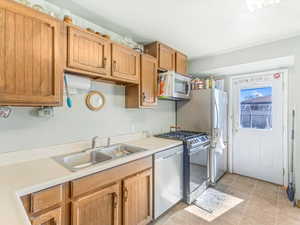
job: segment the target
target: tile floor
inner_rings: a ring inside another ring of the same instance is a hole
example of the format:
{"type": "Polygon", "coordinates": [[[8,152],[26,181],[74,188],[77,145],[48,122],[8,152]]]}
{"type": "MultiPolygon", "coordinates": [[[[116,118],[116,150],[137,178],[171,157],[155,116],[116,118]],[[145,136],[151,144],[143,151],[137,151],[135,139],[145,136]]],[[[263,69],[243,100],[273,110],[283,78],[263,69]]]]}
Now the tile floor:
{"type": "Polygon", "coordinates": [[[265,182],[233,174],[226,174],[219,182],[216,189],[240,198],[244,199],[244,202],[224,214],[211,222],[208,222],[184,210],[187,205],[181,202],[164,215],[152,225],[300,225],[300,209],[292,207],[286,196],[286,192],[279,186],[265,182]]]}

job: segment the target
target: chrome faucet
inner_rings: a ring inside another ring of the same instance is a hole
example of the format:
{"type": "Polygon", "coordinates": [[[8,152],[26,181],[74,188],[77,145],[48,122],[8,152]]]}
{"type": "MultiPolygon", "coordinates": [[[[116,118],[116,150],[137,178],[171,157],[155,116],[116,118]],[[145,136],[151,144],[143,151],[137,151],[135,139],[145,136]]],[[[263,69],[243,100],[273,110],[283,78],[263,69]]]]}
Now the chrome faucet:
{"type": "MultiPolygon", "coordinates": [[[[91,149],[95,149],[96,147],[96,140],[99,139],[99,136],[96,136],[92,138],[92,142],[91,149]]],[[[109,136],[107,139],[107,145],[104,147],[109,147],[111,144],[111,139],[109,136]]]]}
{"type": "Polygon", "coordinates": [[[111,138],[109,136],[107,139],[107,146],[108,148],[111,144],[111,138]]]}
{"type": "Polygon", "coordinates": [[[92,138],[92,147],[90,148],[95,149],[96,147],[96,141],[99,137],[100,136],[96,136],[92,138]]]}

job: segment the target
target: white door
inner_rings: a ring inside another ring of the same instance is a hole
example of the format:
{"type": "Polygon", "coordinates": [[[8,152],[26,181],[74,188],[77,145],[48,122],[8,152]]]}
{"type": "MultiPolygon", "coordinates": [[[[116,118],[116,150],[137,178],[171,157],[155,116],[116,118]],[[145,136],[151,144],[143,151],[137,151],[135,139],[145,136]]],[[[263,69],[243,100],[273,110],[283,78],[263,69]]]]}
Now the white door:
{"type": "Polygon", "coordinates": [[[233,172],[238,174],[256,178],[270,182],[282,185],[284,181],[283,176],[284,161],[283,146],[283,77],[283,73],[266,73],[263,75],[246,76],[242,78],[233,79],[233,124],[233,172]]]}

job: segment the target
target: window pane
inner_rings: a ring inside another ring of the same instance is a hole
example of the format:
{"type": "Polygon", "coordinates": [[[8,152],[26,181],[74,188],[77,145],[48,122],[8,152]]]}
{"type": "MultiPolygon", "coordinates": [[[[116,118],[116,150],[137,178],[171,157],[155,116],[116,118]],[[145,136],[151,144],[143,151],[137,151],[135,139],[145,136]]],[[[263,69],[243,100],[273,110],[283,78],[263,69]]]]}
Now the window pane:
{"type": "Polygon", "coordinates": [[[242,89],[240,92],[240,127],[243,128],[268,129],[272,129],[272,87],[262,87],[264,88],[242,89]]]}

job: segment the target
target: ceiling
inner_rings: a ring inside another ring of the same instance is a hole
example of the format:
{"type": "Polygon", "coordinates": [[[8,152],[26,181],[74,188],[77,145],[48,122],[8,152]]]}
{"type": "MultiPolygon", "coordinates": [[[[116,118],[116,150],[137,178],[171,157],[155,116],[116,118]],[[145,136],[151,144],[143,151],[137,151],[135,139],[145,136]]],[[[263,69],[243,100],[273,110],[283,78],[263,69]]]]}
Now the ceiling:
{"type": "Polygon", "coordinates": [[[61,7],[70,9],[72,13],[76,14],[94,22],[106,28],[121,34],[132,38],[138,42],[148,42],[158,40],[184,52],[191,58],[196,58],[219,54],[295,36],[300,34],[300,0],[281,0],[280,4],[259,10],[252,13],[247,9],[246,0],[145,0],[104,0],[47,0],[61,7]]]}

